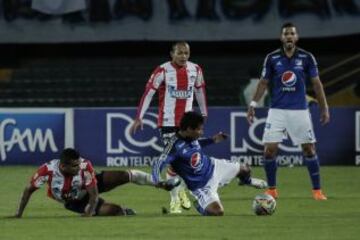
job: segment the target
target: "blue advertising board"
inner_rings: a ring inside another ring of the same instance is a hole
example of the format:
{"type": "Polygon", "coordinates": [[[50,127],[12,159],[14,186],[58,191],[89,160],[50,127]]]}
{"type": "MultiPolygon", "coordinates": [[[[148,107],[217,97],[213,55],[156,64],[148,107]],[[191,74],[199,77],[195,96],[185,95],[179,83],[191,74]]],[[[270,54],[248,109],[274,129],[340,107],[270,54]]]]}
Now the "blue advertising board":
{"type": "Polygon", "coordinates": [[[0,165],[32,164],[38,165],[44,162],[57,157],[64,147],[73,147],[72,113],[72,109],[12,109],[2,108],[0,111],[0,165]]]}
{"type": "MultiPolygon", "coordinates": [[[[74,147],[79,150],[82,156],[92,161],[95,165],[104,166],[129,166],[136,167],[152,165],[157,159],[162,149],[162,145],[157,127],[157,109],[152,109],[146,114],[143,122],[145,127],[134,135],[130,134],[130,127],[136,112],[136,108],[89,108],[67,109],[15,109],[1,108],[0,113],[0,165],[32,164],[39,165],[46,161],[57,158],[64,147],[74,147]]],[[[237,107],[210,107],[209,112],[209,117],[205,125],[205,135],[210,136],[221,131],[229,134],[229,139],[221,143],[212,145],[206,148],[205,153],[218,158],[224,158],[254,165],[263,165],[263,145],[261,141],[267,113],[267,109],[260,108],[256,110],[256,119],[250,127],[246,119],[246,109],[237,107]]],[[[314,107],[311,111],[317,143],[317,151],[322,165],[360,165],[360,108],[331,108],[331,122],[323,127],[319,121],[319,111],[314,107]]],[[[300,147],[293,145],[290,139],[286,139],[280,145],[278,160],[279,165],[302,165],[303,161],[300,147]]]]}
{"type": "MultiPolygon", "coordinates": [[[[106,108],[102,109],[75,109],[74,115],[75,147],[81,152],[83,156],[93,161],[95,165],[116,166],[139,166],[152,165],[157,159],[161,151],[162,146],[156,124],[156,109],[152,109],[144,118],[144,129],[134,135],[130,135],[130,128],[135,112],[135,108],[106,108]]],[[[255,121],[250,127],[246,120],[246,109],[234,107],[211,107],[209,111],[209,117],[205,126],[205,135],[210,136],[220,131],[230,134],[229,140],[219,144],[209,146],[205,151],[210,155],[220,158],[224,158],[254,165],[263,165],[262,151],[263,147],[261,140],[267,113],[267,109],[257,109],[255,121]]],[[[331,122],[324,126],[320,125],[318,108],[311,109],[315,133],[317,138],[317,150],[322,165],[360,165],[360,108],[331,108],[331,122]]],[[[293,145],[290,139],[285,139],[280,146],[278,161],[280,165],[302,165],[301,147],[293,145]]]]}
{"type": "Polygon", "coordinates": [[[79,150],[83,157],[90,159],[95,165],[118,166],[137,166],[152,165],[157,158],[162,149],[162,145],[159,136],[156,123],[157,116],[154,111],[146,114],[144,121],[144,129],[133,136],[130,133],[130,127],[136,112],[135,108],[112,108],[108,109],[75,109],[74,131],[75,137],[75,147],[79,150]]]}

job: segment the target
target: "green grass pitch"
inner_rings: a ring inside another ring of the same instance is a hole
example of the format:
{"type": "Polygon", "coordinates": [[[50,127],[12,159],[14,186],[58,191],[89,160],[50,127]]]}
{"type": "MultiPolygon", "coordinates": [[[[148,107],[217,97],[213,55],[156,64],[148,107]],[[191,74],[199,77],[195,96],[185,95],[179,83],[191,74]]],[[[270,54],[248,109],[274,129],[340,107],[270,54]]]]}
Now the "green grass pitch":
{"type": "MultiPolygon", "coordinates": [[[[0,239],[5,240],[77,239],[115,240],[146,239],[219,239],[223,240],[232,239],[251,240],[255,239],[298,240],[331,240],[360,239],[360,167],[322,167],[322,177],[323,189],[329,199],[321,202],[312,200],[309,177],[304,167],[285,168],[278,168],[278,186],[280,197],[277,201],[277,208],[274,216],[254,216],[251,207],[253,196],[263,191],[245,187],[238,187],[235,181],[220,190],[220,194],[225,210],[225,217],[200,217],[194,209],[187,211],[180,215],[162,215],[161,206],[168,206],[169,193],[157,189],[129,184],[118,188],[111,192],[101,195],[108,201],[119,203],[135,209],[139,215],[131,217],[107,217],[83,218],[64,209],[62,205],[46,197],[44,188],[35,193],[30,201],[22,219],[6,218],[14,214],[21,193],[30,176],[35,171],[35,167],[1,167],[0,168],[0,239]]],[[[264,177],[264,172],[262,168],[256,166],[253,170],[254,176],[264,177]]]]}

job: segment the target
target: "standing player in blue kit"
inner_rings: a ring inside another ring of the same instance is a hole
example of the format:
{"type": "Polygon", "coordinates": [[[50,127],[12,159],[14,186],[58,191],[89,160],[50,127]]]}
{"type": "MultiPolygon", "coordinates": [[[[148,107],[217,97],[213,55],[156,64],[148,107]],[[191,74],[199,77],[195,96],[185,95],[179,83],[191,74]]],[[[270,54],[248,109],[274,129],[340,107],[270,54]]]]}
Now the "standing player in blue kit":
{"type": "Polygon", "coordinates": [[[320,108],[321,113],[320,120],[322,124],[327,124],[330,119],[328,106],[322,84],[319,77],[317,63],[313,55],[306,51],[297,47],[298,35],[295,25],[291,23],[285,23],[281,29],[281,37],[282,47],[272,52],[266,56],[260,80],[253,98],[248,110],[247,117],[250,124],[254,121],[255,109],[257,102],[269,86],[271,97],[271,104],[265,126],[263,141],[265,145],[264,154],[264,166],[269,187],[266,193],[271,195],[276,199],[279,195],[276,186],[276,175],[277,167],[276,158],[279,144],[283,139],[285,133],[289,134],[292,140],[295,145],[301,145],[304,157],[304,161],[308,169],[310,175],[312,186],[312,192],[314,200],[325,200],[328,198],[321,192],[320,177],[320,171],[319,160],[315,148],[316,141],[306,99],[306,88],[305,84],[307,80],[311,80],[320,108]]]}

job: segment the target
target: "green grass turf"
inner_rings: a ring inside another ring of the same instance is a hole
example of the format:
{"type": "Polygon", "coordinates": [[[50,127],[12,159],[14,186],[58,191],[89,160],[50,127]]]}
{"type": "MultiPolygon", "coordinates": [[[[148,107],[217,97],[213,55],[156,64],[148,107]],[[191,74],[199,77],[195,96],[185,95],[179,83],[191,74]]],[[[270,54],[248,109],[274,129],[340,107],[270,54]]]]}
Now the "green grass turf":
{"type": "MultiPolygon", "coordinates": [[[[360,239],[360,167],[322,167],[323,188],[329,199],[321,202],[312,200],[308,175],[305,167],[279,168],[278,173],[278,186],[280,193],[280,197],[277,201],[277,210],[273,216],[254,216],[251,207],[253,196],[263,191],[245,187],[240,187],[234,182],[220,190],[220,194],[225,210],[225,217],[200,217],[193,208],[181,215],[163,215],[160,207],[168,205],[168,193],[158,189],[128,184],[102,195],[108,201],[123,204],[136,210],[139,215],[132,217],[107,217],[83,218],[62,208],[62,205],[46,197],[44,189],[37,191],[30,201],[22,219],[6,218],[15,212],[21,192],[35,169],[34,167],[2,167],[0,169],[0,239],[7,240],[38,239],[126,239],[224,239],[255,239],[298,240],[360,239]]],[[[264,177],[263,168],[253,168],[254,175],[264,177]]]]}

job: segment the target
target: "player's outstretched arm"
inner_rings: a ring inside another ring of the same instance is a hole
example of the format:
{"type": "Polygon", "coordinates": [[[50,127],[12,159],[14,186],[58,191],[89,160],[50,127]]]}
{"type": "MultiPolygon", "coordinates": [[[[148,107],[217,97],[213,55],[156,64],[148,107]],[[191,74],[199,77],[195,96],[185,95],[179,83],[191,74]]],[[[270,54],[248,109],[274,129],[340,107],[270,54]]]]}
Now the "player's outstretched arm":
{"type": "Polygon", "coordinates": [[[227,139],[229,136],[228,134],[222,132],[218,132],[220,133],[215,134],[212,138],[214,142],[214,143],[218,143],[223,141],[227,139]]]}
{"type": "Polygon", "coordinates": [[[16,212],[14,217],[19,218],[21,218],[29,200],[30,200],[31,196],[31,195],[38,189],[30,184],[27,186],[26,186],[22,194],[19,205],[16,212]]]}
{"type": "Polygon", "coordinates": [[[252,124],[254,120],[255,116],[255,108],[257,105],[257,103],[261,98],[264,94],[267,89],[268,84],[268,80],[261,78],[257,86],[257,88],[253,97],[253,99],[250,104],[248,108],[247,115],[247,119],[250,125],[251,124],[252,124]]]}

